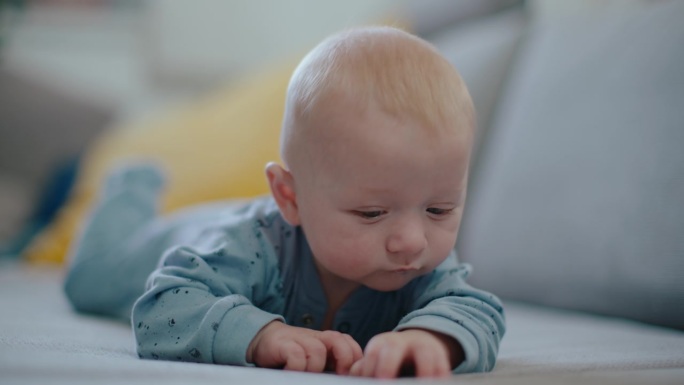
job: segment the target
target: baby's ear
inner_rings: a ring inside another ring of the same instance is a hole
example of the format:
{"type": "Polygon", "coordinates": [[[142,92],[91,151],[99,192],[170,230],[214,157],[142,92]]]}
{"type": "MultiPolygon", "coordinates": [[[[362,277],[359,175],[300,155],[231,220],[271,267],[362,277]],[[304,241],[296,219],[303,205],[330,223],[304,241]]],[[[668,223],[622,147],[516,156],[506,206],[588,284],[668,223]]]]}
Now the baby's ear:
{"type": "Polygon", "coordinates": [[[294,226],[299,225],[299,220],[298,209],[294,187],[294,181],[291,173],[276,163],[271,162],[266,165],[265,170],[272,196],[277,204],[284,219],[290,224],[294,226]]]}

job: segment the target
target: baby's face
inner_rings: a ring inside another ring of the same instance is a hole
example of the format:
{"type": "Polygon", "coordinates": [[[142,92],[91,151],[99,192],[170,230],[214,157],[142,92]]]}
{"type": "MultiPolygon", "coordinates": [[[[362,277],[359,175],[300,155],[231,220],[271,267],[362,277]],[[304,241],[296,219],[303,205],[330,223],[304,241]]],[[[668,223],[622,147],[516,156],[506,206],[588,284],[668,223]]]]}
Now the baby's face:
{"type": "Polygon", "coordinates": [[[372,113],[359,117],[347,118],[336,116],[320,119],[315,123],[336,125],[334,129],[326,130],[315,139],[309,168],[297,175],[293,170],[300,222],[309,242],[322,278],[337,282],[356,283],[378,290],[387,291],[399,289],[414,278],[430,272],[447,257],[455,244],[465,201],[470,140],[469,130],[452,130],[448,133],[426,135],[417,124],[398,120],[381,113],[372,113]]]}

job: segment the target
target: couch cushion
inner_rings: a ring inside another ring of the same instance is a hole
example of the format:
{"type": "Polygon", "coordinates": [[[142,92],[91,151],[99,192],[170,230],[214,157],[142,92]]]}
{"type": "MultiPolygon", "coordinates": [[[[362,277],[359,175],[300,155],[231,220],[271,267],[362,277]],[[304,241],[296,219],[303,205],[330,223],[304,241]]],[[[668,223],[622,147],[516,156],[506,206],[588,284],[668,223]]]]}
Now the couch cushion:
{"type": "Polygon", "coordinates": [[[438,33],[443,29],[451,29],[455,26],[465,24],[479,18],[486,17],[501,11],[506,8],[521,4],[523,0],[461,0],[457,1],[449,0],[428,0],[416,1],[407,0],[399,2],[405,13],[412,30],[417,34],[429,38],[433,34],[438,33]]]}
{"type": "Polygon", "coordinates": [[[481,139],[485,137],[491,122],[491,118],[515,52],[526,26],[527,20],[523,7],[514,7],[508,10],[485,17],[480,17],[477,22],[467,23],[456,23],[452,26],[430,36],[429,40],[460,73],[467,86],[475,107],[477,120],[476,141],[474,154],[476,155],[481,139]]]}
{"type": "Polygon", "coordinates": [[[531,30],[518,59],[482,155],[478,174],[474,176],[459,246],[463,258],[475,264],[473,283],[507,298],[619,316],[684,329],[684,150],[684,22],[684,2],[658,2],[641,11],[577,15],[550,23],[537,23],[531,30]]]}

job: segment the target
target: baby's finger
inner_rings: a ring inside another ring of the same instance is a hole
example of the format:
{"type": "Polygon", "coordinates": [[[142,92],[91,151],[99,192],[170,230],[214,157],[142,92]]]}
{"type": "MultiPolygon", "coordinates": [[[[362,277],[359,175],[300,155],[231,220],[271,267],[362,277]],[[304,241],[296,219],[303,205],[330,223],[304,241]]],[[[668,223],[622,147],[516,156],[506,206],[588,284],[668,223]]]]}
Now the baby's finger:
{"type": "Polygon", "coordinates": [[[378,365],[379,353],[378,349],[370,349],[372,350],[367,349],[365,353],[364,358],[361,360],[362,364],[358,375],[364,377],[373,377],[375,373],[377,365],[378,365]]]}
{"type": "Polygon", "coordinates": [[[377,362],[378,361],[374,359],[364,358],[362,361],[362,365],[359,372],[358,376],[365,377],[372,377],[375,370],[375,366],[377,362]]]}
{"type": "Polygon", "coordinates": [[[353,354],[353,361],[355,362],[363,358],[363,351],[357,341],[353,339],[350,335],[346,334],[343,334],[344,338],[347,340],[349,345],[351,346],[353,354]]]}
{"type": "Polygon", "coordinates": [[[368,357],[364,357],[364,358],[355,362],[350,369],[349,375],[359,377],[373,377],[375,372],[375,368],[377,363],[377,359],[373,359],[368,357]]]}
{"type": "Polygon", "coordinates": [[[297,343],[293,341],[287,341],[281,345],[279,353],[280,355],[280,361],[284,363],[284,370],[301,371],[305,371],[307,366],[306,353],[303,347],[297,343]]]}
{"type": "Polygon", "coordinates": [[[337,374],[347,374],[351,365],[355,362],[353,349],[348,340],[341,333],[333,331],[325,331],[321,333],[320,338],[326,347],[330,361],[327,365],[329,369],[334,369],[337,374]]]}
{"type": "Polygon", "coordinates": [[[332,355],[335,360],[335,369],[337,374],[349,374],[352,365],[363,358],[363,352],[360,346],[350,335],[336,332],[329,332],[330,334],[329,338],[334,343],[328,351],[332,351],[332,355]]]}
{"type": "Polygon", "coordinates": [[[299,341],[305,352],[306,366],[306,372],[323,372],[325,368],[327,356],[327,349],[323,342],[317,338],[306,338],[299,341]]]}
{"type": "Polygon", "coordinates": [[[386,346],[381,349],[375,370],[373,376],[377,378],[394,378],[398,377],[400,369],[404,361],[406,354],[406,350],[399,348],[393,348],[386,346]]]}
{"type": "Polygon", "coordinates": [[[415,372],[417,377],[445,377],[450,375],[450,367],[447,356],[432,349],[418,349],[413,352],[413,360],[415,367],[415,372]]]}
{"type": "Polygon", "coordinates": [[[363,367],[363,359],[359,359],[361,360],[357,360],[354,364],[353,363],[349,371],[349,375],[352,376],[361,376],[361,372],[363,367]]]}

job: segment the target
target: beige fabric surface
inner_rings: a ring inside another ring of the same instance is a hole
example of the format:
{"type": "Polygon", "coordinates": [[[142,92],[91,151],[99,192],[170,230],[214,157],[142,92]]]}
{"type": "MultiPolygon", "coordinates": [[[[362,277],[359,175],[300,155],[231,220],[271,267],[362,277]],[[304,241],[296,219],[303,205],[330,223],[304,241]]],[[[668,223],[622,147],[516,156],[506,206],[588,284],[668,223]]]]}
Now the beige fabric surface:
{"type": "MultiPolygon", "coordinates": [[[[117,383],[270,384],[368,384],[377,382],[369,380],[353,379],[326,374],[289,373],[274,370],[142,360],[136,357],[132,332],[127,325],[110,320],[74,314],[61,291],[61,270],[6,264],[0,266],[0,307],[3,315],[0,319],[0,384],[36,383],[45,384],[78,383],[101,384],[117,383]]],[[[594,384],[681,384],[684,377],[684,333],[633,322],[512,303],[506,305],[508,321],[508,332],[503,341],[497,366],[492,373],[456,376],[446,382],[463,384],[575,384],[579,383],[594,384]]],[[[420,383],[434,383],[403,378],[401,382],[420,383]]]]}

